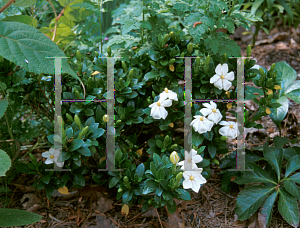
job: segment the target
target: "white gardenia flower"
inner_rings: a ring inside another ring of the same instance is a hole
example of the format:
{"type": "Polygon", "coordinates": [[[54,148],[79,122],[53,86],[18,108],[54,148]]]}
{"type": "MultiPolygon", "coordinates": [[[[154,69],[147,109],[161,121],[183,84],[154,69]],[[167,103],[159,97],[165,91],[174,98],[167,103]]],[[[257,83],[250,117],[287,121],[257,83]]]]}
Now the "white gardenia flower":
{"type": "Polygon", "coordinates": [[[195,164],[200,162],[204,159],[199,155],[198,155],[196,150],[192,149],[191,150],[189,154],[186,150],[185,153],[185,160],[182,161],[177,163],[177,165],[182,166],[181,169],[182,170],[184,170],[184,165],[187,165],[187,168],[185,169],[198,169],[198,166],[195,164]],[[184,163],[186,162],[187,164],[184,163]]]}
{"type": "Polygon", "coordinates": [[[150,115],[155,119],[159,119],[161,118],[166,119],[168,113],[165,108],[166,107],[170,107],[172,104],[172,100],[167,99],[167,100],[162,99],[158,99],[160,100],[148,106],[151,108],[151,113],[150,115]]]}
{"type": "Polygon", "coordinates": [[[50,148],[50,150],[46,152],[42,153],[42,156],[46,158],[47,158],[45,162],[45,164],[52,164],[54,161],[58,167],[63,167],[64,163],[65,162],[59,162],[57,161],[60,154],[60,151],[58,150],[53,149],[55,148],[50,148]]]}
{"type": "Polygon", "coordinates": [[[207,182],[205,178],[201,175],[201,173],[203,169],[201,168],[200,168],[196,171],[187,171],[183,172],[183,176],[185,180],[183,182],[183,187],[184,189],[188,189],[190,188],[197,193],[198,193],[201,186],[201,184],[203,184],[207,182]]]}
{"type": "Polygon", "coordinates": [[[233,83],[229,82],[234,80],[234,72],[232,72],[228,73],[228,65],[226,64],[221,65],[219,63],[215,70],[216,74],[210,79],[210,83],[212,84],[220,90],[224,89],[224,90],[228,91],[232,84],[233,83]]]}
{"type": "Polygon", "coordinates": [[[230,139],[235,139],[240,133],[238,129],[237,124],[236,122],[228,121],[229,122],[223,121],[222,121],[218,124],[222,125],[226,125],[225,126],[219,129],[219,133],[224,136],[226,136],[230,139]]]}
{"type": "Polygon", "coordinates": [[[179,101],[178,100],[178,98],[176,93],[171,90],[168,90],[166,87],[162,93],[160,93],[160,99],[164,99],[162,100],[169,98],[171,100],[179,101]]]}
{"type": "Polygon", "coordinates": [[[196,131],[200,134],[205,133],[208,131],[211,131],[211,129],[214,123],[206,118],[202,116],[198,115],[194,116],[195,119],[192,121],[190,125],[192,125],[195,131],[196,131]]]}
{"type": "Polygon", "coordinates": [[[204,107],[206,107],[206,108],[202,108],[200,111],[205,117],[208,116],[207,119],[213,121],[216,125],[222,118],[222,116],[219,110],[218,108],[217,110],[217,104],[212,101],[210,101],[210,104],[206,103],[203,104],[204,107]]]}

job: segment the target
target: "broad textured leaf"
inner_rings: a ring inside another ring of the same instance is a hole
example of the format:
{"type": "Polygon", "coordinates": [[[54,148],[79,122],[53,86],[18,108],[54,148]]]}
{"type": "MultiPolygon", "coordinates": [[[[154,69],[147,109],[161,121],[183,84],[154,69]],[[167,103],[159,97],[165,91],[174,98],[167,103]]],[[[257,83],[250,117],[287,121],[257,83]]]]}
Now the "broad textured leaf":
{"type": "Polygon", "coordinates": [[[284,186],[287,191],[296,198],[297,198],[297,199],[300,203],[300,188],[293,182],[289,180],[285,180],[284,182],[284,186]]]}
{"type": "Polygon", "coordinates": [[[280,213],[285,220],[292,226],[296,228],[299,224],[299,212],[297,202],[295,198],[287,192],[284,188],[280,188],[279,195],[280,193],[278,204],[278,208],[280,213]]]}
{"type": "Polygon", "coordinates": [[[282,96],[277,100],[272,100],[272,102],[281,104],[282,106],[276,109],[271,108],[271,114],[269,115],[273,122],[278,126],[285,117],[288,111],[288,109],[289,105],[288,100],[286,96],[282,96]]]}
{"type": "Polygon", "coordinates": [[[281,169],[283,154],[283,148],[281,147],[269,147],[265,146],[263,149],[263,153],[265,158],[275,171],[277,173],[278,181],[280,180],[281,169]]]}
{"type": "Polygon", "coordinates": [[[65,16],[70,20],[75,22],[79,22],[85,20],[86,20],[87,17],[92,15],[95,13],[92,11],[84,8],[78,7],[73,6],[79,3],[83,3],[85,1],[83,0],[76,0],[74,1],[68,5],[64,12],[64,16],[65,16]]]}
{"type": "Polygon", "coordinates": [[[73,1],[75,0],[58,0],[58,2],[59,2],[61,6],[65,6],[69,4],[73,1]]]}
{"type": "Polygon", "coordinates": [[[1,208],[0,211],[0,220],[1,222],[0,227],[8,227],[21,226],[31,224],[39,221],[42,217],[40,215],[23,210],[13,209],[5,209],[1,208]]]}
{"type": "Polygon", "coordinates": [[[269,196],[268,196],[264,202],[261,207],[261,211],[260,213],[264,215],[265,217],[266,215],[266,224],[268,227],[271,221],[272,215],[272,209],[278,194],[278,191],[276,191],[274,192],[269,196]]]}
{"type": "Polygon", "coordinates": [[[300,88],[300,80],[296,80],[298,81],[294,81],[290,84],[288,86],[286,89],[286,90],[283,91],[284,94],[287,94],[295,90],[299,90],[300,88]]]}
{"type": "Polygon", "coordinates": [[[238,218],[241,222],[247,219],[253,215],[261,205],[263,203],[267,196],[271,194],[275,189],[275,187],[269,188],[271,187],[259,186],[252,186],[250,187],[245,189],[240,192],[237,199],[236,204],[235,212],[238,214],[238,218]]]}
{"type": "Polygon", "coordinates": [[[280,79],[281,83],[280,87],[283,89],[279,90],[279,96],[282,96],[283,92],[289,88],[290,84],[296,80],[297,76],[297,74],[295,70],[289,65],[285,62],[277,62],[275,65],[275,70],[278,70],[277,79],[280,79]]]}
{"type": "Polygon", "coordinates": [[[43,73],[48,74],[54,74],[54,58],[45,58],[48,57],[65,57],[61,59],[62,64],[62,71],[71,75],[77,79],[80,80],[73,70],[72,70],[68,64],[67,59],[63,51],[60,50],[57,45],[53,42],[41,32],[35,28],[25,24],[17,22],[12,22],[0,21],[0,55],[9,60],[20,66],[29,72],[33,72],[37,74],[43,73]]]}
{"type": "Polygon", "coordinates": [[[257,97],[260,96],[264,95],[263,91],[262,89],[250,86],[246,86],[245,95],[246,95],[245,100],[252,100],[252,99],[257,97]],[[259,93],[256,95],[252,93],[254,93],[259,93]]]}
{"type": "Polygon", "coordinates": [[[300,184],[300,172],[297,173],[290,177],[288,179],[297,183],[300,184]]]}
{"type": "Polygon", "coordinates": [[[293,100],[297,103],[300,104],[300,89],[296,89],[298,90],[294,90],[286,94],[287,97],[293,100]]]}
{"type": "Polygon", "coordinates": [[[290,175],[290,174],[299,169],[300,169],[300,155],[296,155],[296,156],[291,157],[288,162],[286,168],[285,178],[286,177],[290,175]]]}
{"type": "Polygon", "coordinates": [[[244,176],[245,177],[237,177],[233,182],[242,185],[240,184],[253,183],[273,183],[274,185],[276,184],[265,170],[264,171],[261,167],[254,163],[247,162],[246,164],[246,168],[248,169],[252,169],[254,171],[247,171],[243,172],[244,176]]]}
{"type": "Polygon", "coordinates": [[[30,6],[35,5],[37,1],[38,0],[16,0],[14,4],[12,4],[16,7],[25,7],[23,8],[30,6]]]}
{"type": "Polygon", "coordinates": [[[288,148],[283,149],[284,153],[283,155],[284,157],[287,161],[292,157],[296,155],[299,155],[300,153],[300,151],[294,150],[296,149],[292,147],[288,147],[288,148]]]}
{"type": "MultiPolygon", "coordinates": [[[[6,152],[0,149],[0,177],[3,176],[5,176],[6,171],[11,167],[11,160],[9,156],[8,156],[6,152]]],[[[0,221],[2,221],[1,218],[0,221]]]]}
{"type": "Polygon", "coordinates": [[[273,139],[275,147],[280,147],[288,143],[289,142],[291,141],[288,139],[288,138],[276,136],[277,137],[273,137],[275,138],[273,139]]]}
{"type": "Polygon", "coordinates": [[[23,23],[33,27],[36,28],[38,24],[37,20],[35,18],[25,15],[16,15],[14,16],[6,17],[0,21],[11,21],[23,23]]]}
{"type": "Polygon", "coordinates": [[[4,99],[0,100],[0,120],[1,118],[4,114],[8,106],[8,102],[7,99],[4,99]]]}

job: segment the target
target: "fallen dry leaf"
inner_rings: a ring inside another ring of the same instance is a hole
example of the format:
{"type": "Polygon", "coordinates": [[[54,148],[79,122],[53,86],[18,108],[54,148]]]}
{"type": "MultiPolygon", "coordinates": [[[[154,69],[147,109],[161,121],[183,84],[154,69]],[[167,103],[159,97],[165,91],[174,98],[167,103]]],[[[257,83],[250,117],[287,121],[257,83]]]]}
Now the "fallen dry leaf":
{"type": "Polygon", "coordinates": [[[129,206],[125,204],[122,206],[121,213],[121,214],[126,216],[127,217],[129,213],[129,206]]]}
{"type": "Polygon", "coordinates": [[[68,188],[65,186],[63,187],[58,189],[57,191],[62,194],[67,195],[69,194],[68,188]]]}

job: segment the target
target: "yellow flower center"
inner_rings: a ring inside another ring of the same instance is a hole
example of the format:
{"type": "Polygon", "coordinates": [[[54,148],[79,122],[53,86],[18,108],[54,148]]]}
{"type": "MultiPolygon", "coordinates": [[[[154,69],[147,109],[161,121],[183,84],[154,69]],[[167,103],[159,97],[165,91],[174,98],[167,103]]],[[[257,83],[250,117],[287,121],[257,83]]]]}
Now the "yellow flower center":
{"type": "Polygon", "coordinates": [[[164,89],[166,93],[168,93],[168,89],[166,88],[164,89]]]}
{"type": "Polygon", "coordinates": [[[188,162],[191,163],[191,159],[189,157],[188,162]]]}
{"type": "Polygon", "coordinates": [[[225,75],[224,77],[222,74],[221,79],[225,79],[225,75]]]}
{"type": "Polygon", "coordinates": [[[214,109],[211,111],[215,113],[217,110],[218,109],[214,109]]]}
{"type": "Polygon", "coordinates": [[[192,176],[191,175],[189,179],[191,180],[194,180],[194,177],[192,176]]]}
{"type": "Polygon", "coordinates": [[[204,118],[202,117],[200,117],[200,121],[203,121],[204,118]]]}
{"type": "Polygon", "coordinates": [[[53,159],[54,157],[54,155],[50,155],[50,159],[53,159]]]}
{"type": "Polygon", "coordinates": [[[228,126],[232,129],[234,126],[232,125],[228,126]]]}
{"type": "Polygon", "coordinates": [[[161,106],[160,102],[157,102],[157,106],[161,106]]]}

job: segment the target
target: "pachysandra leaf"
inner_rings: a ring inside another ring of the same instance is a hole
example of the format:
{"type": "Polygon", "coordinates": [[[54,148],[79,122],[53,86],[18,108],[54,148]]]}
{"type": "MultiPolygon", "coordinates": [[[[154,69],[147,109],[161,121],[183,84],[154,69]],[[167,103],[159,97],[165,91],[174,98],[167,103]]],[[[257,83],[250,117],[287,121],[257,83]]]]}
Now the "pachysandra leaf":
{"type": "Polygon", "coordinates": [[[280,189],[279,194],[280,194],[278,203],[278,207],[279,211],[282,216],[290,225],[294,227],[298,227],[299,223],[299,212],[297,202],[295,198],[291,195],[283,188],[278,188],[280,189]]]}

